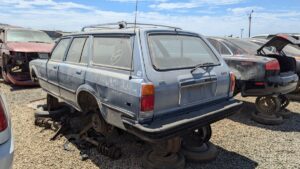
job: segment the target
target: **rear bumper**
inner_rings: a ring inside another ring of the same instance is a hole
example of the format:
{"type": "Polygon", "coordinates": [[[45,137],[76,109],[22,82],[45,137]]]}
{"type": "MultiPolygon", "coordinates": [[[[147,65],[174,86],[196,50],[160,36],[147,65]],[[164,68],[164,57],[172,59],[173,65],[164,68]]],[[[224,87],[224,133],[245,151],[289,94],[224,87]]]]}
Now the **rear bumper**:
{"type": "Polygon", "coordinates": [[[14,152],[14,147],[13,138],[10,138],[8,141],[3,144],[0,145],[0,169],[11,169],[12,167],[14,152]]]}
{"type": "Polygon", "coordinates": [[[293,74],[282,74],[279,76],[275,76],[267,78],[266,82],[264,82],[264,85],[255,85],[255,82],[245,82],[245,87],[244,85],[241,92],[243,96],[259,96],[278,95],[283,95],[289,93],[293,91],[297,88],[298,80],[299,80],[297,74],[291,73],[293,74]]]}
{"type": "Polygon", "coordinates": [[[5,73],[6,77],[12,84],[20,86],[36,86],[39,84],[35,82],[33,82],[30,78],[28,79],[21,79],[17,77],[10,74],[11,73],[6,73],[6,75],[5,73]]]}
{"type": "Polygon", "coordinates": [[[148,125],[137,124],[133,124],[133,123],[123,118],[123,123],[128,131],[146,141],[155,142],[165,140],[174,137],[183,135],[188,132],[199,127],[203,126],[208,125],[215,122],[227,117],[233,114],[239,110],[242,104],[242,102],[232,99],[230,100],[226,100],[220,103],[203,106],[198,106],[200,107],[190,109],[187,113],[163,119],[154,120],[154,122],[148,125]]]}

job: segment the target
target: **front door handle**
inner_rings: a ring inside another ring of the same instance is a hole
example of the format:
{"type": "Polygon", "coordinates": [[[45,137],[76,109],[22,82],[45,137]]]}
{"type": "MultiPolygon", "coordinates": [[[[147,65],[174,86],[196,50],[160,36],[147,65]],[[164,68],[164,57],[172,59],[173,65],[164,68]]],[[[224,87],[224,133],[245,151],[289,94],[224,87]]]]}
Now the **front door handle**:
{"type": "Polygon", "coordinates": [[[76,74],[81,75],[82,71],[80,70],[81,71],[76,71],[76,74]]]}
{"type": "Polygon", "coordinates": [[[57,69],[57,66],[53,66],[53,69],[57,69]]]}

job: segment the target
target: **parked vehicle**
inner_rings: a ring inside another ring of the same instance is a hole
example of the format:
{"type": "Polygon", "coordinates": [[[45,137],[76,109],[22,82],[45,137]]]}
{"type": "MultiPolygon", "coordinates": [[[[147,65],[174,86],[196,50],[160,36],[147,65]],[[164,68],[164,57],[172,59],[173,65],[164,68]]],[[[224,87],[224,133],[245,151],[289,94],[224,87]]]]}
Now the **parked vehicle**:
{"type": "MultiPolygon", "coordinates": [[[[181,137],[189,132],[190,138],[197,129],[199,139],[201,134],[207,143],[210,137],[210,124],[222,119],[232,114],[240,108],[241,103],[232,98],[235,81],[234,75],[230,73],[229,69],[223,59],[212,48],[205,38],[195,33],[184,31],[178,28],[156,25],[138,24],[136,30],[127,23],[121,23],[115,28],[106,28],[114,25],[97,25],[84,28],[85,32],[62,37],[55,47],[49,60],[37,59],[30,62],[30,68],[33,78],[38,80],[42,88],[52,96],[48,97],[49,103],[57,102],[57,98],[61,99],[78,110],[85,112],[95,112],[101,118],[102,132],[106,134],[106,126],[113,126],[135,135],[144,140],[155,143],[181,137]]],[[[169,152],[178,152],[177,148],[181,141],[171,141],[166,144],[174,144],[172,150],[165,150],[169,152]]],[[[163,165],[178,165],[179,161],[171,162],[166,160],[163,165]]],[[[149,162],[152,157],[148,154],[144,158],[149,162]]],[[[214,147],[209,144],[209,151],[214,147]]],[[[202,153],[195,150],[194,154],[202,153]]],[[[160,147],[159,151],[163,151],[160,147]]]]}
{"type": "MultiPolygon", "coordinates": [[[[299,78],[300,76],[300,47],[298,43],[297,45],[298,40],[296,38],[298,37],[289,36],[288,38],[284,38],[288,40],[290,44],[287,45],[283,47],[281,51],[277,51],[277,50],[275,47],[271,46],[265,46],[265,48],[263,49],[271,51],[274,53],[281,53],[282,55],[291,57],[295,59],[296,61],[296,72],[299,78]]],[[[250,38],[252,39],[248,39],[248,40],[257,44],[261,46],[264,46],[268,41],[269,40],[262,39],[258,39],[250,38]]],[[[294,93],[296,93],[300,92],[300,82],[298,81],[297,89],[296,89],[294,93]]],[[[280,36],[279,38],[281,38],[280,36]]]]}
{"type": "Polygon", "coordinates": [[[50,37],[45,33],[41,31],[37,31],[18,27],[8,26],[0,26],[0,70],[2,73],[3,78],[7,83],[11,83],[15,85],[37,85],[30,80],[29,65],[29,61],[39,58],[47,59],[52,48],[53,48],[54,44],[50,37]]]}
{"type": "MultiPolygon", "coordinates": [[[[221,54],[230,68],[235,74],[237,78],[236,93],[241,92],[241,96],[257,96],[256,105],[257,109],[260,114],[272,114],[272,117],[259,119],[257,121],[266,124],[275,124],[282,123],[283,121],[282,117],[277,114],[287,106],[288,100],[284,95],[295,90],[297,86],[298,78],[297,74],[295,74],[296,68],[296,62],[294,58],[282,55],[280,51],[282,48],[290,43],[284,39],[276,36],[266,43],[264,47],[262,47],[252,42],[245,40],[230,38],[208,38],[211,43],[221,54]],[[273,46],[280,52],[274,53],[264,48],[266,46],[273,46]]],[[[254,114],[254,115],[257,120],[257,114],[254,114]]]]}
{"type": "Polygon", "coordinates": [[[12,167],[13,158],[14,152],[14,145],[12,133],[11,120],[10,120],[8,108],[4,97],[1,93],[0,96],[0,169],[11,169],[12,167]]]}

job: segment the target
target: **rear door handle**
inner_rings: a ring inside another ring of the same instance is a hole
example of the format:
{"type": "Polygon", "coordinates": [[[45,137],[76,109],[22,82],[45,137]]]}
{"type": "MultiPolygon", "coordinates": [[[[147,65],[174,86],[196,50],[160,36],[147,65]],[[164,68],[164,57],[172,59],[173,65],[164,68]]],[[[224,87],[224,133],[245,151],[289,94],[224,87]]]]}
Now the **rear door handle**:
{"type": "Polygon", "coordinates": [[[57,69],[57,66],[53,66],[53,69],[57,69]]]}
{"type": "Polygon", "coordinates": [[[81,75],[82,71],[80,70],[81,71],[76,71],[76,74],[81,75]]]}

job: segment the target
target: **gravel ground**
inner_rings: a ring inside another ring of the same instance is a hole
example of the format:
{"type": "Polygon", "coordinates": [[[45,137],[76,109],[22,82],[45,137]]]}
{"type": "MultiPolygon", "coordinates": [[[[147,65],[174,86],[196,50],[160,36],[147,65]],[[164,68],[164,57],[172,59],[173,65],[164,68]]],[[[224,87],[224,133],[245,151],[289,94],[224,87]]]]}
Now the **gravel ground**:
{"type": "MultiPolygon", "coordinates": [[[[212,125],[213,131],[213,135],[211,141],[218,146],[220,153],[217,159],[213,162],[202,164],[196,164],[188,163],[186,168],[190,169],[207,168],[300,168],[300,104],[294,102],[289,105],[288,109],[294,112],[292,118],[286,120],[284,124],[277,126],[267,126],[258,124],[250,120],[250,113],[254,108],[253,104],[254,98],[243,99],[247,103],[242,111],[229,118],[218,122],[212,125]]],[[[118,145],[122,148],[123,154],[122,159],[113,161],[108,158],[101,155],[93,149],[89,152],[90,158],[86,161],[81,161],[80,156],[80,150],[71,144],[71,151],[64,150],[63,145],[67,139],[63,137],[55,141],[48,141],[54,135],[54,131],[46,130],[34,126],[33,110],[27,106],[31,101],[44,98],[45,94],[41,89],[37,88],[24,89],[20,88],[13,88],[0,82],[0,92],[5,93],[9,103],[12,119],[15,141],[15,151],[14,168],[17,169],[52,168],[50,169],[76,168],[80,169],[84,168],[119,169],[136,169],[141,168],[141,162],[140,158],[148,146],[138,143],[134,137],[126,134],[115,138],[118,145]]]]}

